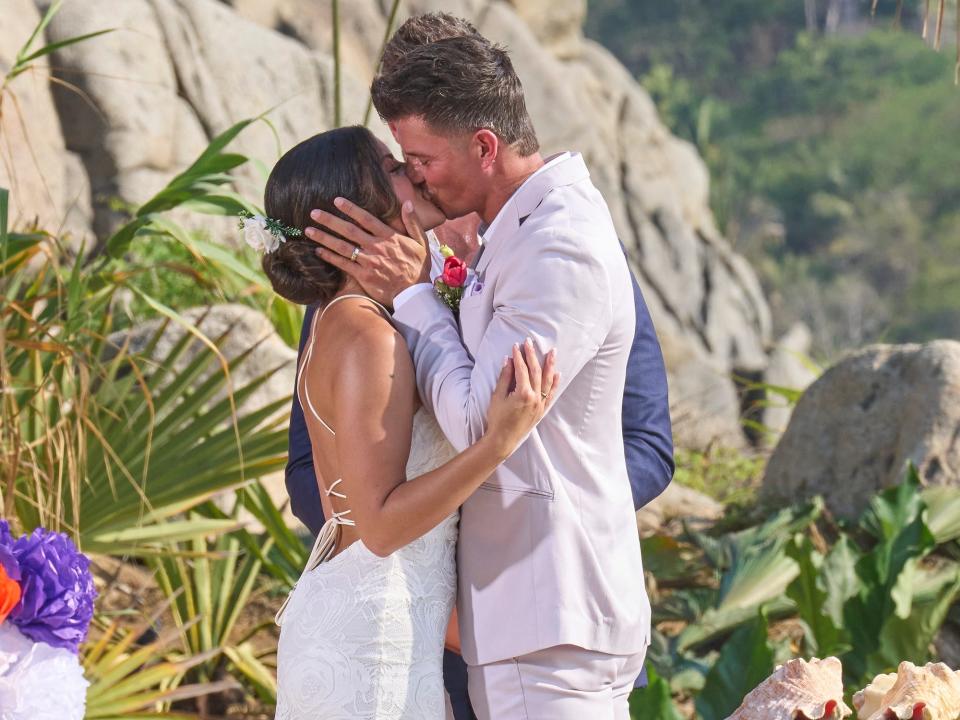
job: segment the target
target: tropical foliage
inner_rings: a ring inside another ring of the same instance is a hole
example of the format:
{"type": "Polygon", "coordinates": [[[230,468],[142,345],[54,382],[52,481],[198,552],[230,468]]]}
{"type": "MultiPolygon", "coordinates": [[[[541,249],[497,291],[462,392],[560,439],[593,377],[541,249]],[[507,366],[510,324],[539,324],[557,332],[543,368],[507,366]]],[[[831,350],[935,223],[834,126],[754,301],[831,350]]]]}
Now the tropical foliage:
{"type": "Polygon", "coordinates": [[[762,523],[732,532],[713,534],[688,530],[677,538],[654,537],[644,542],[645,565],[658,582],[654,602],[654,641],[648,655],[655,669],[649,687],[633,696],[634,718],[677,718],[677,707],[693,702],[698,719],[722,720],[739,705],[744,695],[789,657],[838,656],[843,664],[848,693],[858,691],[880,672],[890,672],[904,659],[920,664],[930,660],[933,642],[960,590],[960,567],[952,550],[960,533],[960,490],[945,488],[923,490],[912,466],[902,484],[876,496],[856,523],[837,523],[818,501],[781,511],[762,523]]]}
{"type": "MultiPolygon", "coordinates": [[[[588,30],[630,66],[657,103],[663,118],[675,133],[695,143],[711,169],[711,206],[727,235],[759,271],[779,332],[801,319],[814,330],[816,357],[826,361],[845,349],[876,341],[913,342],[960,335],[960,277],[956,169],[959,161],[957,144],[943,141],[960,127],[953,53],[932,51],[921,37],[927,8],[927,43],[934,43],[941,16],[937,2],[756,0],[716,3],[688,0],[672,3],[593,0],[589,5],[588,30]]],[[[940,25],[940,39],[953,39],[953,28],[940,25]]],[[[958,18],[954,1],[946,8],[958,18]]]]}

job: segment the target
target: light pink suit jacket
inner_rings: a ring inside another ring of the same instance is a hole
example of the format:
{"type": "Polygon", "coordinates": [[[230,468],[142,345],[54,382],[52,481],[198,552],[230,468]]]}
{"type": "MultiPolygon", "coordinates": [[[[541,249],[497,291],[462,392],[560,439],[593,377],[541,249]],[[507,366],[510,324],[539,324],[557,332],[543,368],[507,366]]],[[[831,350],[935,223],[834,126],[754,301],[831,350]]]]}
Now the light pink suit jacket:
{"type": "Polygon", "coordinates": [[[649,642],[650,615],[622,438],[621,409],[627,362],[635,326],[633,295],[628,269],[607,207],[579,154],[564,153],[552,159],[516,191],[484,234],[484,250],[476,267],[477,280],[460,304],[460,329],[452,312],[424,285],[398,299],[394,317],[413,354],[420,394],[454,447],[462,450],[482,436],[490,397],[501,367],[513,344],[531,336],[540,353],[556,348],[561,380],[557,401],[529,437],[462,507],[458,552],[460,629],[464,659],[471,665],[490,663],[566,643],[621,656],[643,650],[649,642]]]}

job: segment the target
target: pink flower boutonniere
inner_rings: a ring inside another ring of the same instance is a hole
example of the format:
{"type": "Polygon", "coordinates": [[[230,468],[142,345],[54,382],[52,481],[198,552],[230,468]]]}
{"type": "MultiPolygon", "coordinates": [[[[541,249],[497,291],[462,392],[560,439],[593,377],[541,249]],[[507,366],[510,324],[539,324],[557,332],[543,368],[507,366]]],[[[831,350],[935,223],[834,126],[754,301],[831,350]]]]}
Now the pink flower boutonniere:
{"type": "Polygon", "coordinates": [[[467,276],[467,266],[463,261],[455,256],[451,248],[445,245],[440,245],[440,251],[444,258],[444,266],[442,274],[434,281],[434,287],[441,300],[451,308],[454,312],[458,312],[460,301],[463,295],[467,276]]]}

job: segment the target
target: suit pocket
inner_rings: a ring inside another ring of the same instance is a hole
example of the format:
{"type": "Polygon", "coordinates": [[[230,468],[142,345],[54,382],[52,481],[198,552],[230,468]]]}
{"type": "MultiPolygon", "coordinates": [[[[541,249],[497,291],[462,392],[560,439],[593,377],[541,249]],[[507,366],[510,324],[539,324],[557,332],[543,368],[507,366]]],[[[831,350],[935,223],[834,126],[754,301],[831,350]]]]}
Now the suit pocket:
{"type": "Polygon", "coordinates": [[[534,434],[527,442],[502,464],[489,480],[481,484],[480,489],[492,492],[533,496],[552,500],[554,496],[554,489],[550,474],[541,454],[529,452],[527,445],[535,441],[539,446],[539,441],[534,434]]]}
{"type": "Polygon", "coordinates": [[[474,358],[483,337],[484,332],[490,321],[490,313],[486,308],[487,298],[482,294],[466,297],[461,301],[459,309],[459,321],[464,345],[474,358]]]}

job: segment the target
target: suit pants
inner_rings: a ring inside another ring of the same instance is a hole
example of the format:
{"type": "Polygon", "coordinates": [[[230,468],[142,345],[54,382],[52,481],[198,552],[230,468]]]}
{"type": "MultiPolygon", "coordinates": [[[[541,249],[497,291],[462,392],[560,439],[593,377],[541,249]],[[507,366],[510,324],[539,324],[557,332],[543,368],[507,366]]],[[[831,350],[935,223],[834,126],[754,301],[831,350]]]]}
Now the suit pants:
{"type": "Polygon", "coordinates": [[[484,665],[468,667],[469,695],[475,712],[481,720],[629,720],[628,697],[643,666],[645,651],[629,656],[611,655],[570,645],[549,648],[525,655],[484,665]]]}

